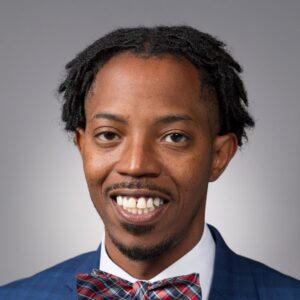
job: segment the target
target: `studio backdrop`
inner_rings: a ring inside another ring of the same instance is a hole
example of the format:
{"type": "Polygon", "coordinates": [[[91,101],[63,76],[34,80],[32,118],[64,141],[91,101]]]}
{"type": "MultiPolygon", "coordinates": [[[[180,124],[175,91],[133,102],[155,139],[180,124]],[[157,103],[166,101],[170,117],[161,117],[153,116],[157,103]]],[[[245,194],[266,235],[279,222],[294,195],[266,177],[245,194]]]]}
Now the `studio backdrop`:
{"type": "Polygon", "coordinates": [[[63,74],[64,65],[87,45],[107,32],[122,26],[187,24],[218,37],[226,42],[230,51],[242,65],[244,69],[243,77],[248,93],[251,111],[257,123],[256,129],[249,134],[249,140],[233,160],[230,166],[218,181],[210,185],[207,203],[207,222],[218,228],[231,248],[241,254],[263,262],[278,270],[300,279],[300,203],[299,199],[300,189],[299,177],[300,163],[300,103],[299,99],[300,71],[300,44],[299,1],[259,0],[248,1],[234,0],[108,0],[50,0],[10,0],[0,2],[0,167],[0,285],[16,279],[30,275],[77,254],[96,249],[101,239],[103,226],[91,203],[85,181],[79,154],[69,137],[63,131],[60,121],[60,104],[54,93],[63,74]]]}

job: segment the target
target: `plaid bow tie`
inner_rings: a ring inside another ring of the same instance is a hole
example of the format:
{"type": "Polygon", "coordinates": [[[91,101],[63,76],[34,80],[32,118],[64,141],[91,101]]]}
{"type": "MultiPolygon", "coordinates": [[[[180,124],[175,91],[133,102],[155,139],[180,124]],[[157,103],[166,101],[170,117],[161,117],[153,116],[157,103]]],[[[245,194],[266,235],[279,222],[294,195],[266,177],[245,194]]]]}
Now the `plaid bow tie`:
{"type": "Polygon", "coordinates": [[[185,300],[202,300],[200,283],[199,282],[199,274],[194,273],[177,277],[166,279],[152,283],[144,281],[138,281],[133,283],[108,273],[94,269],[91,274],[77,274],[77,288],[78,300],[85,300],[89,299],[102,300],[120,299],[143,300],[172,300],[176,299],[185,300]]]}

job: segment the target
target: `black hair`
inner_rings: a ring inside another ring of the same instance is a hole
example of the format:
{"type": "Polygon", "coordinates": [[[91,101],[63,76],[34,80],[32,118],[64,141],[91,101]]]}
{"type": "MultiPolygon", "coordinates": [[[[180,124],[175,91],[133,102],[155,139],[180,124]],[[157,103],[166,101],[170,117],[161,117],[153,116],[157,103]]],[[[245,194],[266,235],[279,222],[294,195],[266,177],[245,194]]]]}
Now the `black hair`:
{"type": "Polygon", "coordinates": [[[187,59],[199,70],[206,86],[215,92],[220,116],[219,135],[231,132],[236,135],[239,147],[243,145],[243,139],[248,139],[245,129],[254,127],[254,121],[247,109],[248,103],[247,94],[239,74],[243,71],[241,67],[225,48],[225,43],[206,33],[201,32],[189,26],[157,26],[149,27],[120,28],[111,32],[97,40],[81,52],[65,66],[66,75],[58,88],[58,93],[62,95],[62,120],[65,124],[65,131],[75,132],[77,128],[85,128],[86,123],[84,107],[84,103],[99,69],[111,58],[119,53],[128,51],[135,54],[149,57],[168,54],[187,59]]]}

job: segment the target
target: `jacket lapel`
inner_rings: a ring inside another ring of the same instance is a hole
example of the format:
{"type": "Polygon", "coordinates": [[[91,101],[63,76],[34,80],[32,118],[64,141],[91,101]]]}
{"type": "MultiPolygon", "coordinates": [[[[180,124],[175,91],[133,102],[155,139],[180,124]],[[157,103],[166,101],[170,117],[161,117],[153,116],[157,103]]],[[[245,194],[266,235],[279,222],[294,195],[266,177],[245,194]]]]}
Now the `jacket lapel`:
{"type": "Polygon", "coordinates": [[[210,225],[208,225],[216,244],[216,251],[214,267],[214,272],[211,289],[209,296],[209,300],[221,300],[250,299],[248,300],[256,299],[257,292],[252,272],[248,260],[236,254],[228,247],[217,229],[210,225]],[[248,295],[245,299],[245,295],[248,295]]]}
{"type": "Polygon", "coordinates": [[[88,253],[84,258],[85,259],[80,260],[78,264],[74,263],[74,269],[70,270],[71,271],[66,274],[66,285],[65,283],[66,293],[67,293],[69,298],[67,299],[77,299],[77,296],[76,275],[80,273],[89,273],[95,268],[99,268],[100,261],[101,245],[100,243],[100,245],[96,251],[88,253]]]}

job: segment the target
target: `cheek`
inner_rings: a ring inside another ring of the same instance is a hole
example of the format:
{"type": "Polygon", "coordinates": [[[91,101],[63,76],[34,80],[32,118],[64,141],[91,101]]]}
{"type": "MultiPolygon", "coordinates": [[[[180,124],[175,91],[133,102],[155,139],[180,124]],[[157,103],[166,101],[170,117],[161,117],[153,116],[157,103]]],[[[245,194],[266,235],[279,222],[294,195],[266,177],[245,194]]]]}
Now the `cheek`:
{"type": "Polygon", "coordinates": [[[83,157],[83,163],[84,171],[88,184],[92,183],[97,180],[98,177],[99,179],[99,176],[103,167],[101,160],[97,159],[97,156],[88,154],[83,157]]]}
{"type": "Polygon", "coordinates": [[[176,172],[176,177],[178,178],[178,182],[183,182],[187,183],[186,186],[194,183],[195,178],[197,183],[197,181],[208,180],[210,174],[211,166],[211,158],[208,154],[206,155],[201,154],[197,155],[193,155],[189,157],[185,157],[184,159],[176,159],[173,164],[172,168],[174,175],[176,172]]]}
{"type": "Polygon", "coordinates": [[[86,154],[83,158],[83,164],[85,176],[89,191],[90,197],[95,207],[99,214],[100,214],[103,203],[102,188],[105,177],[107,167],[105,164],[105,160],[103,160],[96,155],[86,154]]]}
{"type": "Polygon", "coordinates": [[[82,158],[83,160],[83,165],[86,178],[89,184],[90,183],[94,183],[98,182],[101,183],[101,182],[106,175],[110,167],[112,159],[109,154],[99,153],[101,152],[94,148],[96,147],[89,147],[85,152],[82,158]]]}
{"type": "Polygon", "coordinates": [[[103,199],[102,192],[102,184],[104,180],[105,176],[103,172],[104,168],[103,164],[97,160],[93,158],[94,159],[88,159],[86,158],[84,162],[84,168],[85,176],[90,196],[91,199],[99,214],[99,210],[103,199]]]}
{"type": "Polygon", "coordinates": [[[181,198],[187,199],[183,201],[185,206],[189,204],[187,202],[194,200],[195,202],[195,197],[200,198],[206,195],[207,186],[209,181],[211,166],[211,160],[209,155],[202,155],[202,157],[194,155],[194,156],[184,160],[177,160],[173,165],[173,178],[176,182],[177,188],[181,198]]]}
{"type": "Polygon", "coordinates": [[[100,151],[95,146],[93,147],[91,146],[86,148],[84,154],[82,155],[84,172],[90,195],[91,198],[99,213],[99,209],[103,204],[103,192],[104,192],[103,188],[104,184],[107,179],[112,173],[113,168],[115,159],[116,159],[112,152],[106,152],[100,151]]]}

